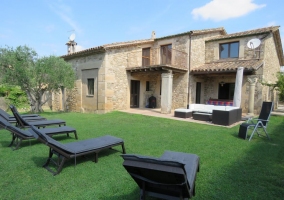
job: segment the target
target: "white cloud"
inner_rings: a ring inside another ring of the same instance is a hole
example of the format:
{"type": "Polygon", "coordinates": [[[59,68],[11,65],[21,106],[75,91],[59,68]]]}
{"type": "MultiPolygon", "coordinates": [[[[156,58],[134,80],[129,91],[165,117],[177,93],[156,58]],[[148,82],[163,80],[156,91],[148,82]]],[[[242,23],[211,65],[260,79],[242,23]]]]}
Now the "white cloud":
{"type": "Polygon", "coordinates": [[[253,4],[253,0],[213,0],[201,7],[193,9],[191,13],[194,17],[196,19],[203,18],[201,19],[208,20],[219,21],[242,16],[247,14],[257,9],[261,9],[267,5],[263,4],[258,5],[254,3],[253,4]]]}
{"type": "Polygon", "coordinates": [[[83,46],[77,45],[76,48],[76,52],[81,51],[85,49],[83,46]]]}
{"type": "Polygon", "coordinates": [[[55,29],[55,26],[53,25],[48,25],[43,28],[47,31],[46,32],[50,33],[51,32],[55,29]]]}
{"type": "MultiPolygon", "coordinates": [[[[160,11],[155,13],[156,14],[151,16],[147,19],[149,20],[144,20],[144,23],[138,25],[136,24],[130,27],[126,33],[130,35],[135,35],[144,31],[148,27],[153,24],[160,20],[162,18],[169,13],[170,9],[172,6],[172,4],[170,4],[166,6],[165,9],[161,10],[160,11]]],[[[151,33],[149,33],[149,38],[151,35],[151,33]]]]}
{"type": "Polygon", "coordinates": [[[74,32],[80,33],[82,32],[81,28],[77,25],[76,21],[72,19],[72,11],[71,7],[70,7],[66,5],[60,4],[62,5],[50,5],[51,10],[55,12],[58,16],[59,15],[61,19],[71,26],[72,29],[76,31],[74,32]]]}
{"type": "Polygon", "coordinates": [[[270,21],[272,22],[267,23],[267,26],[276,26],[277,25],[275,21],[270,21]]]}
{"type": "Polygon", "coordinates": [[[0,38],[2,39],[6,39],[10,37],[9,36],[5,34],[0,34],[0,38]]]}

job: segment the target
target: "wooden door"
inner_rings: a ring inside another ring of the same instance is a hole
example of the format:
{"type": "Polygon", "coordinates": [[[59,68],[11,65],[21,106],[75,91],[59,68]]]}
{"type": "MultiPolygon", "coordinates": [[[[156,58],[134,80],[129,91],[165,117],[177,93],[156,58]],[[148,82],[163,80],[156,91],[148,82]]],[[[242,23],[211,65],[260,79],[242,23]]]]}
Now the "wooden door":
{"type": "Polygon", "coordinates": [[[161,64],[171,64],[172,58],[172,45],[170,44],[171,45],[167,45],[161,46],[161,64]]]}
{"type": "Polygon", "coordinates": [[[135,80],[131,80],[131,87],[130,102],[130,107],[133,108],[138,108],[139,106],[139,99],[140,85],[140,81],[135,80]]]}
{"type": "Polygon", "coordinates": [[[196,85],[196,104],[200,104],[201,100],[201,82],[197,82],[196,85]]]}
{"type": "Polygon", "coordinates": [[[149,66],[150,64],[150,48],[143,48],[142,51],[142,66],[149,66]]]}

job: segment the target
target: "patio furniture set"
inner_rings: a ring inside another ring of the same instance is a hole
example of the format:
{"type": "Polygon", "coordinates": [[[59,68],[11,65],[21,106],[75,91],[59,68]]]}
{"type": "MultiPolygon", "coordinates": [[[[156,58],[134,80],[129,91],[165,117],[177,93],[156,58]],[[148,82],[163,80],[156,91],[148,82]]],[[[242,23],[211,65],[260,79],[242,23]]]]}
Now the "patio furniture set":
{"type": "Polygon", "coordinates": [[[2,109],[0,113],[0,127],[12,133],[12,140],[9,146],[14,146],[13,150],[19,149],[23,140],[36,139],[49,147],[49,154],[46,163],[42,166],[54,175],[59,174],[62,170],[64,163],[68,160],[74,158],[76,163],[76,158],[83,155],[94,154],[94,162],[98,162],[98,153],[103,150],[110,149],[115,146],[121,145],[122,149],[122,156],[124,160],[123,165],[126,170],[140,188],[140,199],[145,199],[147,195],[165,199],[189,199],[195,195],[195,185],[196,175],[199,170],[199,157],[194,154],[179,152],[167,151],[159,158],[150,157],[132,154],[126,154],[123,139],[108,135],[75,142],[65,143],[64,144],[54,139],[52,136],[58,134],[65,134],[74,133],[76,139],[78,139],[76,129],[66,126],[65,120],[48,120],[37,115],[30,116],[24,115],[20,115],[14,106],[10,106],[14,116],[11,116],[2,109]],[[60,127],[45,128],[48,126],[58,126],[60,127]],[[54,160],[53,156],[58,156],[54,160]]]}
{"type": "Polygon", "coordinates": [[[228,126],[237,122],[241,121],[242,115],[242,109],[238,107],[230,106],[213,105],[201,104],[190,104],[188,109],[183,108],[175,109],[174,114],[175,117],[187,118],[191,118],[191,117],[196,120],[207,121],[212,121],[213,124],[228,126]]]}

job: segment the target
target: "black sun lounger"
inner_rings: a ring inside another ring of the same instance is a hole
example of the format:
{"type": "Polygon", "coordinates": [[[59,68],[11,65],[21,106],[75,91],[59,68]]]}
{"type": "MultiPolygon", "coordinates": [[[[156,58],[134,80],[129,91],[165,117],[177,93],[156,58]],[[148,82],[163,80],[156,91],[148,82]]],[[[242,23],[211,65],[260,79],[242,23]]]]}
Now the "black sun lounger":
{"type": "Polygon", "coordinates": [[[121,155],[124,160],[123,165],[124,167],[140,188],[140,199],[145,199],[147,195],[158,198],[175,200],[174,199],[180,200],[181,199],[189,199],[195,195],[195,186],[196,174],[199,169],[199,159],[198,155],[179,152],[165,151],[165,153],[159,158],[150,157],[138,155],[134,155],[128,154],[121,155]]]}
{"type": "MultiPolygon", "coordinates": [[[[11,132],[12,136],[12,140],[10,144],[9,145],[13,150],[17,150],[20,146],[23,140],[35,139],[34,138],[34,134],[33,134],[31,129],[28,129],[24,130],[12,125],[11,123],[0,117],[0,127],[7,130],[11,132]]],[[[61,134],[67,134],[68,137],[69,135],[69,133],[74,133],[76,139],[78,139],[76,131],[74,128],[66,126],[62,126],[64,127],[60,127],[48,128],[42,129],[42,133],[51,136],[61,134]]]]}
{"type": "MultiPolygon", "coordinates": [[[[40,117],[40,115],[38,114],[22,114],[20,115],[24,118],[29,117],[40,117]]],[[[14,117],[10,115],[10,114],[6,112],[2,109],[0,107],[0,114],[3,115],[1,114],[8,116],[6,117],[14,118],[14,117]]]]}
{"type": "Polygon", "coordinates": [[[20,115],[15,107],[11,105],[10,108],[13,113],[14,117],[15,117],[17,122],[17,126],[22,128],[29,127],[32,125],[38,127],[38,128],[43,127],[55,125],[60,125],[58,126],[64,125],[65,127],[66,123],[66,122],[62,120],[58,119],[54,120],[50,120],[34,121],[27,121],[20,115]]]}
{"type": "Polygon", "coordinates": [[[112,147],[120,145],[122,146],[122,153],[125,154],[124,142],[122,139],[108,135],[102,136],[103,137],[93,138],[89,139],[75,142],[67,143],[64,144],[59,142],[48,136],[42,132],[45,129],[38,129],[34,126],[31,126],[34,134],[34,137],[49,147],[49,154],[48,158],[46,162],[43,166],[54,175],[56,175],[60,173],[62,169],[65,162],[66,161],[72,158],[77,158],[77,157],[89,154],[95,154],[94,162],[98,162],[98,153],[103,150],[112,148],[112,147]],[[54,163],[57,171],[52,170],[49,166],[50,162],[54,163]],[[57,155],[57,159],[55,162],[52,158],[53,154],[57,155]]]}
{"type": "MultiPolygon", "coordinates": [[[[32,121],[45,120],[47,119],[36,114],[24,114],[26,115],[21,115],[21,117],[22,117],[27,121],[32,121]]],[[[0,108],[0,116],[3,117],[3,118],[11,123],[15,123],[17,122],[15,117],[14,117],[10,115],[6,112],[0,108]]]]}

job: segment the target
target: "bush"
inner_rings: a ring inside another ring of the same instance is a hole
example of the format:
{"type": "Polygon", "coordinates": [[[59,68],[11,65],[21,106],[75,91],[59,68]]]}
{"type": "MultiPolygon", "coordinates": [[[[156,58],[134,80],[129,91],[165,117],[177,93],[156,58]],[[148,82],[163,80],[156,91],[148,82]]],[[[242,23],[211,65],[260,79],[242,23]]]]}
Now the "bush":
{"type": "Polygon", "coordinates": [[[0,97],[5,97],[7,104],[12,104],[19,108],[23,107],[27,107],[29,105],[27,96],[25,92],[20,89],[20,87],[16,86],[14,86],[0,85],[0,97]]]}

